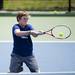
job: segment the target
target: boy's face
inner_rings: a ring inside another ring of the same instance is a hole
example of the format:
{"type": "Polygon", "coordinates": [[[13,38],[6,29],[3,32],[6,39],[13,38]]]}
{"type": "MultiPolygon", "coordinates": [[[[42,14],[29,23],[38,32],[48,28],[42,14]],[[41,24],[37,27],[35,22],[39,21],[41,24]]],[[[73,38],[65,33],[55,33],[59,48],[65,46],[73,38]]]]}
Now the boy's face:
{"type": "Polygon", "coordinates": [[[23,15],[19,21],[19,23],[23,26],[27,25],[28,19],[28,17],[24,16],[23,15]]]}

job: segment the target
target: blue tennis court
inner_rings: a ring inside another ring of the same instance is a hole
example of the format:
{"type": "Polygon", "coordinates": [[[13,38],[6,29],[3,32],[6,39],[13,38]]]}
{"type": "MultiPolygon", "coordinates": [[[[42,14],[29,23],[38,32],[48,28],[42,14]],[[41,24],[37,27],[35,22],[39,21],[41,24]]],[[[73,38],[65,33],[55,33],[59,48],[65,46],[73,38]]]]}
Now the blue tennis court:
{"type": "MultiPolygon", "coordinates": [[[[59,74],[57,73],[56,75],[60,75],[60,72],[67,72],[66,74],[66,75],[75,75],[73,74],[67,74],[69,72],[75,71],[75,42],[71,42],[69,41],[67,42],[34,42],[34,53],[38,62],[39,66],[41,72],[50,72],[54,73],[50,75],[52,75],[56,72],[59,72],[59,74]]],[[[0,62],[1,60],[0,65],[0,73],[7,73],[9,70],[10,56],[12,49],[12,44],[14,43],[10,42],[0,42],[0,51],[1,49],[0,54],[0,62]]],[[[25,63],[24,66],[24,71],[22,72],[29,72],[28,68],[25,66],[25,63]]],[[[35,75],[37,75],[36,73],[35,75]]],[[[45,75],[47,75],[46,73],[45,75]]],[[[62,73],[61,75],[63,75],[62,73]]]]}

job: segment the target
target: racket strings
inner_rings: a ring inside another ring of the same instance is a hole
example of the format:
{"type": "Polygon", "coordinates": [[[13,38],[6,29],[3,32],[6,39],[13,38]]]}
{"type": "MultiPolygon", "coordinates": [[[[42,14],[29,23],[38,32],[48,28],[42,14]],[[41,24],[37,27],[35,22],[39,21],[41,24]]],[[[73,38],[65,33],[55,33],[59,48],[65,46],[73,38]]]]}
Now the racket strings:
{"type": "Polygon", "coordinates": [[[62,39],[67,38],[70,34],[70,29],[64,26],[57,26],[59,27],[55,27],[52,31],[53,36],[57,38],[62,39]]]}
{"type": "Polygon", "coordinates": [[[43,33],[43,34],[47,34],[54,37],[54,38],[59,39],[65,39],[69,37],[70,37],[71,33],[71,30],[68,26],[64,25],[58,25],[54,27],[53,28],[48,30],[43,33]]]}

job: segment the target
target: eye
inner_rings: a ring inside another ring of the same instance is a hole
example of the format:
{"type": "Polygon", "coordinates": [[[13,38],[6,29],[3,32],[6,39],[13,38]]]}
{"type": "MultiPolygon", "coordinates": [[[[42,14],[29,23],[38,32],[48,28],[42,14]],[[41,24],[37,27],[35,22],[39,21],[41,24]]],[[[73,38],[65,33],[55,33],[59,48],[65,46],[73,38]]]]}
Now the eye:
{"type": "Polygon", "coordinates": [[[24,20],[28,20],[28,18],[23,18],[24,20]]]}

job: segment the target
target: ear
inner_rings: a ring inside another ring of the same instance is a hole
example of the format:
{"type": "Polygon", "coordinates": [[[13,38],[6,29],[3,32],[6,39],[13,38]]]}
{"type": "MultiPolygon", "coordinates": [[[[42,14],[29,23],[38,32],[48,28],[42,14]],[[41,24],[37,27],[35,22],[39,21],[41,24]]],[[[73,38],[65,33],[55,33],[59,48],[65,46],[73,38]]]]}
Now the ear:
{"type": "Polygon", "coordinates": [[[21,19],[18,17],[17,20],[18,21],[21,19]]]}

